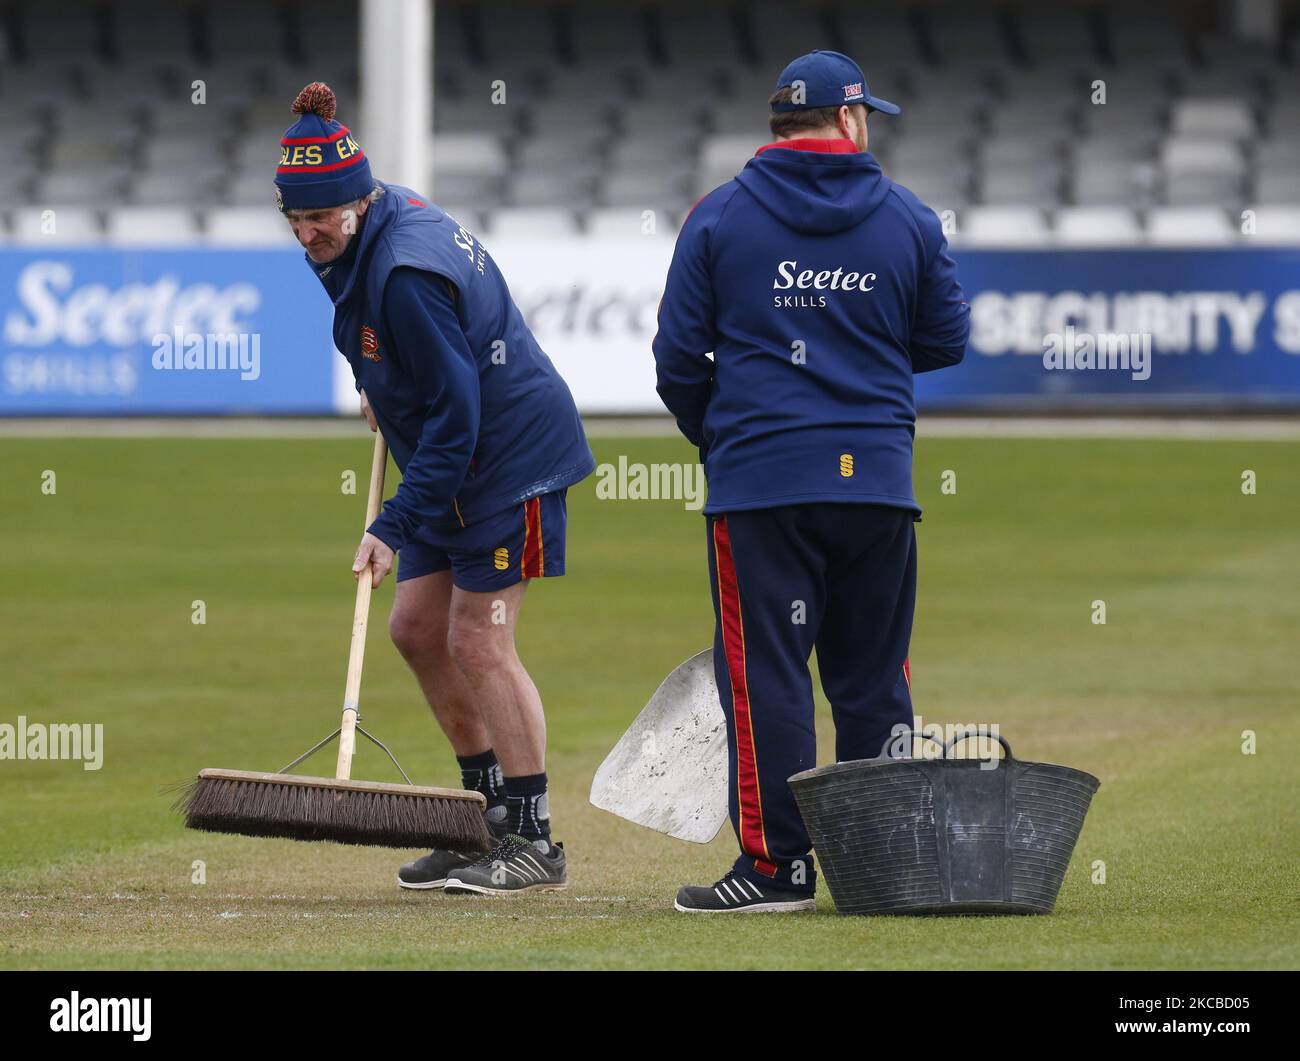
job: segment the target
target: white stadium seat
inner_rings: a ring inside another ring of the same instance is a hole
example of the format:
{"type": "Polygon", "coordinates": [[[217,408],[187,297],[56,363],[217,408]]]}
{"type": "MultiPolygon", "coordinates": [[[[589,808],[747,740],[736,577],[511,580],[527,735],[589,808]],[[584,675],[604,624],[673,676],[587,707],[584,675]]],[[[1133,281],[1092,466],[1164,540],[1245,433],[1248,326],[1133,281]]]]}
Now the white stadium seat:
{"type": "Polygon", "coordinates": [[[1138,219],[1132,210],[1121,206],[1077,206],[1063,208],[1056,212],[1055,233],[1059,246],[1131,246],[1143,242],[1144,235],[1138,219]]]}
{"type": "Polygon", "coordinates": [[[206,238],[209,244],[231,246],[293,247],[298,245],[286,220],[275,207],[237,206],[211,208],[205,215],[206,238]]]}
{"type": "Polygon", "coordinates": [[[1147,232],[1151,244],[1161,246],[1224,246],[1236,242],[1240,232],[1229,220],[1227,213],[1221,209],[1210,207],[1165,207],[1152,209],[1148,216],[1147,232]]]}
{"type": "Polygon", "coordinates": [[[1246,162],[1238,145],[1230,140],[1174,137],[1165,142],[1160,153],[1164,170],[1166,202],[1176,206],[1199,206],[1209,204],[1232,204],[1240,201],[1246,162]]]}
{"type": "Polygon", "coordinates": [[[149,246],[189,244],[198,241],[199,231],[194,213],[185,207],[119,207],[110,212],[108,222],[108,237],[115,243],[122,245],[149,246]]]}
{"type": "Polygon", "coordinates": [[[1174,137],[1165,141],[1161,151],[1161,161],[1164,168],[1171,173],[1216,173],[1238,175],[1245,170],[1245,161],[1237,144],[1225,140],[1182,137],[1174,137]]]}
{"type": "Polygon", "coordinates": [[[1243,242],[1273,245],[1300,246],[1300,205],[1292,206],[1280,206],[1263,205],[1251,208],[1254,214],[1254,234],[1243,238],[1243,242]]]}
{"type": "Polygon", "coordinates": [[[676,218],[663,211],[655,211],[653,234],[644,232],[644,218],[642,210],[623,208],[606,208],[589,211],[586,215],[587,234],[592,238],[613,239],[641,237],[650,238],[675,238],[677,233],[676,218]]]}
{"type": "Polygon", "coordinates": [[[1176,101],[1171,111],[1171,123],[1175,135],[1215,139],[1244,140],[1253,136],[1256,130],[1256,122],[1253,110],[1247,101],[1235,98],[1193,98],[1176,101]]]}
{"type": "Polygon", "coordinates": [[[1051,243],[1052,236],[1041,210],[1030,207],[1008,206],[969,207],[957,216],[957,230],[953,239],[954,245],[1040,247],[1051,243]]]}
{"type": "Polygon", "coordinates": [[[13,242],[30,246],[51,245],[95,244],[103,242],[104,236],[97,212],[89,208],[78,206],[56,206],[21,207],[11,211],[11,237],[13,242]],[[52,218],[46,218],[46,211],[52,211],[52,218]],[[53,231],[48,231],[51,219],[53,223],[53,231]]]}
{"type": "Polygon", "coordinates": [[[1263,203],[1290,205],[1300,201],[1299,181],[1294,173],[1272,170],[1258,174],[1255,190],[1257,201],[1263,203]]]}
{"type": "Polygon", "coordinates": [[[431,155],[436,183],[436,175],[446,173],[465,173],[499,175],[504,174],[508,168],[509,160],[501,139],[494,134],[472,133],[445,133],[433,137],[431,155]]]}
{"type": "Polygon", "coordinates": [[[495,238],[507,237],[550,238],[569,236],[577,233],[577,222],[573,211],[547,208],[502,208],[493,212],[491,218],[491,235],[495,238]]]}

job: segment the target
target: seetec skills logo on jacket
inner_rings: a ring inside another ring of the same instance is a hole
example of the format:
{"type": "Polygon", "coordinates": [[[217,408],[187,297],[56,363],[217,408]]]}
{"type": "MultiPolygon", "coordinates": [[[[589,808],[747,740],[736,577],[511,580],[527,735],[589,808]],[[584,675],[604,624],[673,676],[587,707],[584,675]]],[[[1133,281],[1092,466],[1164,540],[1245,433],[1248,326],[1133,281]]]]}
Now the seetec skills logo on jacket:
{"type": "MultiPolygon", "coordinates": [[[[869,292],[874,289],[874,283],[877,279],[877,273],[847,270],[841,265],[832,270],[816,270],[808,268],[795,272],[799,267],[797,260],[787,260],[779,263],[772,286],[774,290],[806,289],[819,290],[869,292]]],[[[826,306],[826,296],[779,296],[773,296],[773,308],[818,308],[826,306]]]]}

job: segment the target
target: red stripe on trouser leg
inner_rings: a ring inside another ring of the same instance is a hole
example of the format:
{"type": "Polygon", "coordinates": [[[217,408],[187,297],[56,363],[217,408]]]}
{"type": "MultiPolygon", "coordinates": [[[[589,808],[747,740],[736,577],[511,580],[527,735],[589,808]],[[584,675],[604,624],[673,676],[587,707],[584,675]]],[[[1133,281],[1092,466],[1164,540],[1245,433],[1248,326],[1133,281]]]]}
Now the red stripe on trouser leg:
{"type": "Polygon", "coordinates": [[[745,662],[744,633],[737,579],[726,520],[724,516],[714,522],[713,533],[718,583],[720,620],[723,646],[732,692],[734,727],[736,736],[737,784],[739,811],[739,836],[743,852],[763,862],[755,867],[770,877],[776,871],[766,845],[745,662]]]}
{"type": "Polygon", "coordinates": [[[525,543],[521,566],[521,573],[524,578],[542,577],[543,571],[542,542],[540,512],[540,499],[535,497],[525,502],[525,543]]]}
{"type": "Polygon", "coordinates": [[[910,670],[910,657],[904,659],[903,668],[903,673],[909,692],[911,691],[910,670]]]}

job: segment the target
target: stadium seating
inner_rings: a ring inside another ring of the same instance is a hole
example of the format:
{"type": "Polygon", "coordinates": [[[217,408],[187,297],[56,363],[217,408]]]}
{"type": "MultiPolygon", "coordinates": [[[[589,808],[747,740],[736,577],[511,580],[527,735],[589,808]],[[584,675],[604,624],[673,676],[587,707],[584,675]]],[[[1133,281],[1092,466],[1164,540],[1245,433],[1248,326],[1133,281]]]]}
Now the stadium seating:
{"type": "Polygon", "coordinates": [[[503,207],[492,213],[490,232],[506,231],[516,235],[528,237],[549,238],[573,235],[578,232],[578,222],[575,214],[568,211],[547,208],[503,207]]]}
{"type": "Polygon", "coordinates": [[[650,237],[675,237],[676,228],[671,219],[660,217],[652,211],[622,208],[599,208],[586,212],[586,232],[593,237],[613,239],[626,239],[650,237]]]}
{"type": "Polygon", "coordinates": [[[181,207],[135,206],[123,206],[112,210],[108,217],[107,235],[112,242],[121,245],[157,246],[162,245],[182,245],[194,242],[199,233],[197,218],[192,210],[181,207]]]}
{"type": "Polygon", "coordinates": [[[1252,239],[1257,243],[1276,245],[1300,245],[1300,206],[1260,206],[1249,211],[1254,214],[1252,239]]]}
{"type": "MultiPolygon", "coordinates": [[[[729,0],[558,0],[539,2],[440,0],[436,6],[433,165],[425,191],[493,234],[639,231],[642,211],[655,210],[657,233],[671,233],[694,201],[737,171],[767,135],[765,101],[781,64],[811,47],[839,47],[863,61],[874,91],[903,105],[903,115],[871,121],[871,146],[888,173],[940,211],[956,213],[958,240],[966,244],[1235,243],[1247,239],[1237,218],[1249,206],[1271,219],[1271,240],[1290,239],[1300,194],[1300,26],[1289,26],[1278,47],[1235,39],[1229,29],[1198,22],[1193,4],[1125,2],[983,5],[956,2],[729,0]],[[507,104],[493,103],[496,84],[507,86],[507,104]]],[[[0,10],[0,98],[11,159],[0,175],[0,235],[17,242],[34,238],[32,216],[57,203],[61,238],[252,240],[272,202],[271,172],[292,97],[310,79],[329,80],[348,116],[359,112],[355,4],[348,0],[109,3],[105,0],[20,0],[0,10]]]]}
{"type": "Polygon", "coordinates": [[[1148,233],[1152,242],[1168,245],[1218,245],[1232,241],[1237,230],[1233,227],[1224,211],[1213,207],[1157,207],[1150,212],[1148,223],[1148,233]]]}
{"type": "Polygon", "coordinates": [[[995,246],[1035,247],[1048,245],[1052,237],[1042,211],[1031,206],[982,206],[969,208],[961,216],[959,227],[949,235],[953,247],[968,243],[995,246]]]}
{"type": "Polygon", "coordinates": [[[268,206],[229,206],[214,208],[205,213],[204,228],[207,240],[214,245],[245,246],[296,246],[287,222],[274,207],[268,206]]]}
{"type": "Polygon", "coordinates": [[[1055,234],[1058,244],[1076,246],[1127,246],[1141,243],[1143,239],[1142,229],[1134,212],[1122,206],[1067,206],[1059,209],[1055,216],[1055,234]]]}
{"type": "Polygon", "coordinates": [[[10,211],[11,237],[15,243],[37,245],[99,243],[104,240],[103,226],[97,211],[79,206],[64,206],[42,205],[16,208],[10,211]]]}

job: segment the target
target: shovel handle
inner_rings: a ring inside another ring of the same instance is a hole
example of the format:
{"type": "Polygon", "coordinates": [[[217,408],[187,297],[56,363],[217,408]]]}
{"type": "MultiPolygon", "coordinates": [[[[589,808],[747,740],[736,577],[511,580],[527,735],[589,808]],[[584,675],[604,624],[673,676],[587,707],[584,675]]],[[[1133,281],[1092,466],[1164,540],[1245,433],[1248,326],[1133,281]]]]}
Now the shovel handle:
{"type": "MultiPolygon", "coordinates": [[[[355,749],[356,726],[359,707],[359,696],[373,578],[368,567],[357,576],[357,588],[339,741],[336,780],[350,780],[352,759],[355,749]]],[[[371,468],[365,526],[367,529],[378,516],[382,498],[387,458],[387,446],[382,433],[376,432],[371,468]]]]}

